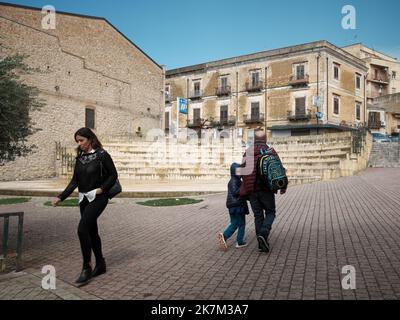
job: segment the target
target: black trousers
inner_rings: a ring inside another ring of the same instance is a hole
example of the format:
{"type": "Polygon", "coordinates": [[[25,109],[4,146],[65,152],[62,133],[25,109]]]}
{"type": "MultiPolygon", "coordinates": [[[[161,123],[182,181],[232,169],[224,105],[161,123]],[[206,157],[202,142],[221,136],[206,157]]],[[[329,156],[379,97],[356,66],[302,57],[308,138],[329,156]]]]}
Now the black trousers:
{"type": "Polygon", "coordinates": [[[265,237],[267,239],[271,230],[276,215],[275,196],[274,192],[268,191],[257,191],[259,192],[254,192],[249,195],[249,198],[252,210],[254,214],[255,222],[256,236],[260,235],[265,237]]]}
{"type": "Polygon", "coordinates": [[[91,255],[92,249],[95,256],[97,262],[101,261],[103,258],[101,240],[98,232],[97,219],[105,209],[108,203],[108,198],[106,194],[97,194],[95,200],[89,202],[85,196],[80,205],[81,219],[78,226],[78,234],[80,242],[83,259],[83,267],[86,268],[91,260],[91,255]]]}

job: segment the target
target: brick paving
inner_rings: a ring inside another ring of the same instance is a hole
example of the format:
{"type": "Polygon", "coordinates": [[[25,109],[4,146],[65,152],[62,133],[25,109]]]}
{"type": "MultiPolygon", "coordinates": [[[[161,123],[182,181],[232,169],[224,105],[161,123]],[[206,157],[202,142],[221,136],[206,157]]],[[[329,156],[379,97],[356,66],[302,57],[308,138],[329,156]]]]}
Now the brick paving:
{"type": "Polygon", "coordinates": [[[258,253],[252,214],[247,217],[246,238],[250,246],[236,250],[233,238],[228,241],[229,249],[226,253],[218,248],[216,234],[227,226],[228,216],[225,206],[226,193],[199,197],[205,201],[193,205],[157,208],[145,207],[136,204],[137,199],[114,199],[99,220],[99,228],[108,265],[108,273],[97,278],[80,290],[71,285],[79,273],[81,265],[80,250],[76,230],[79,219],[78,208],[44,207],[43,202],[49,198],[34,198],[27,204],[0,206],[0,212],[25,210],[25,234],[24,259],[26,275],[10,279],[0,279],[0,299],[71,299],[75,298],[88,299],[94,298],[109,299],[400,299],[400,169],[371,168],[356,176],[292,187],[286,194],[277,196],[277,215],[270,238],[271,253],[258,253]],[[47,264],[55,265],[58,281],[64,285],[65,293],[56,295],[48,292],[32,294],[34,283],[39,287],[40,269],[47,264]],[[346,265],[353,265],[356,271],[356,290],[342,290],[342,268],[346,265]]]}

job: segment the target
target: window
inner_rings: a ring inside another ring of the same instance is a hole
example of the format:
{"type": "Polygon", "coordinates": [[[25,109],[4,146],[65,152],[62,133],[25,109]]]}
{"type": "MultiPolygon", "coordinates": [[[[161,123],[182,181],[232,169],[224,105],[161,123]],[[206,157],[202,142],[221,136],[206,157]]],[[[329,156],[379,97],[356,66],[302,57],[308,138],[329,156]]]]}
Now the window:
{"type": "Polygon", "coordinates": [[[95,110],[91,108],[86,108],[85,113],[85,126],[89,128],[94,129],[95,127],[95,110]]]}
{"type": "Polygon", "coordinates": [[[295,98],[295,115],[305,115],[306,113],[306,97],[303,97],[299,98],[295,98]]]}
{"type": "Polygon", "coordinates": [[[259,113],[259,102],[252,102],[251,105],[251,119],[259,119],[260,114],[259,113]]]}
{"type": "Polygon", "coordinates": [[[297,65],[296,66],[296,80],[301,80],[305,78],[305,65],[303,64],[299,64],[297,65]]]}
{"type": "Polygon", "coordinates": [[[220,80],[220,87],[223,89],[227,87],[228,85],[228,77],[224,76],[225,77],[221,77],[220,80]]]}
{"type": "Polygon", "coordinates": [[[227,122],[228,118],[228,105],[221,105],[220,110],[220,117],[221,123],[223,122],[227,122]]]}
{"type": "Polygon", "coordinates": [[[194,81],[194,90],[195,94],[200,94],[200,81],[196,81],[195,83],[194,81]]]}
{"type": "Polygon", "coordinates": [[[337,80],[339,80],[340,69],[340,65],[336,63],[334,63],[333,66],[334,79],[337,80]]]}
{"type": "Polygon", "coordinates": [[[338,96],[334,96],[333,101],[333,112],[335,115],[339,115],[340,105],[340,97],[338,96]]]}
{"type": "Polygon", "coordinates": [[[170,85],[167,85],[165,88],[165,99],[166,101],[170,101],[171,99],[170,85]]]}
{"type": "Polygon", "coordinates": [[[252,78],[251,83],[253,88],[256,87],[258,87],[259,83],[259,72],[257,71],[255,71],[251,73],[251,80],[252,78]]]}
{"type": "Polygon", "coordinates": [[[392,71],[392,79],[396,79],[396,71],[392,71]]]}
{"type": "Polygon", "coordinates": [[[169,118],[169,112],[165,112],[165,130],[169,130],[169,123],[170,125],[169,118]]]}
{"type": "Polygon", "coordinates": [[[356,89],[361,89],[361,76],[360,74],[356,74],[356,89]]]}
{"type": "Polygon", "coordinates": [[[194,110],[193,108],[193,118],[195,122],[198,121],[200,121],[200,110],[199,108],[195,108],[194,110]]]}
{"type": "Polygon", "coordinates": [[[369,112],[368,118],[369,126],[373,128],[376,127],[380,126],[381,122],[380,117],[380,113],[378,112],[369,112]]]}
{"type": "Polygon", "coordinates": [[[392,89],[392,94],[396,93],[396,88],[394,86],[392,89]]]}
{"type": "Polygon", "coordinates": [[[361,103],[357,102],[356,105],[356,120],[360,120],[361,118],[361,103]]]}

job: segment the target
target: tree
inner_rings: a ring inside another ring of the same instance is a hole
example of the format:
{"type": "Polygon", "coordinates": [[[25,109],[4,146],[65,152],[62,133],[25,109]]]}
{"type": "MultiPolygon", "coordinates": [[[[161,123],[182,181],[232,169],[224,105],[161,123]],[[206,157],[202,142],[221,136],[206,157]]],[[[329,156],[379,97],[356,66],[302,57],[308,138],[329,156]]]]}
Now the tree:
{"type": "Polygon", "coordinates": [[[30,74],[39,70],[28,66],[23,62],[27,55],[16,54],[0,59],[0,166],[10,161],[14,161],[16,157],[25,156],[33,152],[38,147],[34,144],[29,146],[25,144],[27,137],[40,130],[39,128],[34,128],[35,123],[31,121],[30,112],[36,110],[40,110],[44,105],[44,101],[38,98],[39,92],[37,88],[27,85],[20,79],[22,75],[30,74]]]}

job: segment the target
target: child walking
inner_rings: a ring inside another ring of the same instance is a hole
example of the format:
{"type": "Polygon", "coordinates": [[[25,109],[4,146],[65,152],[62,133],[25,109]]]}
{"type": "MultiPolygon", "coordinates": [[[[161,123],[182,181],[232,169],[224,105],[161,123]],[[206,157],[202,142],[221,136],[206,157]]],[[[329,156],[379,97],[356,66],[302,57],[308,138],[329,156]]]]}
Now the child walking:
{"type": "Polygon", "coordinates": [[[240,172],[240,164],[236,163],[232,163],[230,168],[231,178],[228,184],[228,192],[227,196],[226,205],[228,209],[230,217],[230,225],[226,228],[224,232],[218,234],[218,239],[220,247],[224,250],[228,249],[227,245],[226,240],[232,236],[237,229],[237,241],[236,248],[244,247],[247,245],[244,239],[245,233],[245,225],[246,227],[245,215],[250,213],[249,211],[246,199],[241,198],[239,194],[240,190],[241,183],[240,172]]]}

